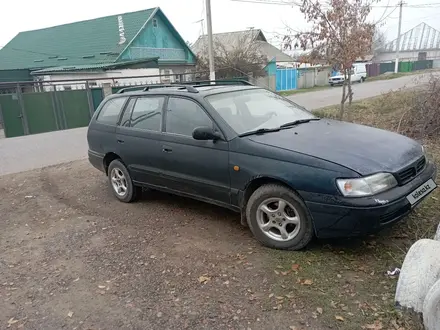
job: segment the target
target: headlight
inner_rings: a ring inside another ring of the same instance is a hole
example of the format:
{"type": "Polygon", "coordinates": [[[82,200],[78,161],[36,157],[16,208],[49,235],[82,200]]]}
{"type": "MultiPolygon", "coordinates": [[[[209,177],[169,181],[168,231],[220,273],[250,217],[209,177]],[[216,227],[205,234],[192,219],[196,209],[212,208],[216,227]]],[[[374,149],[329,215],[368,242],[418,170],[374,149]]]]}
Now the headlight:
{"type": "Polygon", "coordinates": [[[336,182],[339,189],[344,196],[355,197],[370,196],[397,186],[397,182],[395,178],[392,174],[386,173],[379,173],[366,177],[362,178],[344,179],[337,179],[336,182]]]}

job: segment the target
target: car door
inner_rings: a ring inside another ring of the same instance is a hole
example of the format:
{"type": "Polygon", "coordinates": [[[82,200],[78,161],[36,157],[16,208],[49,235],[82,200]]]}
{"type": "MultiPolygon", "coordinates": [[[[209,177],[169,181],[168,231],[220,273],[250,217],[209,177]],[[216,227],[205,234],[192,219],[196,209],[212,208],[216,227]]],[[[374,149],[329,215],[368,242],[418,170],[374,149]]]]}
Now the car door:
{"type": "Polygon", "coordinates": [[[200,104],[189,98],[171,96],[168,100],[165,113],[164,137],[162,142],[163,164],[163,174],[166,186],[170,189],[213,201],[230,204],[230,180],[228,168],[229,155],[228,148],[228,142],[223,140],[196,140],[191,136],[195,127],[206,126],[214,127],[214,123],[200,104]]]}
{"type": "Polygon", "coordinates": [[[165,96],[141,96],[131,98],[122,116],[116,131],[116,134],[119,154],[129,170],[133,180],[139,183],[154,185],[161,185],[162,181],[161,176],[161,159],[163,155],[161,151],[161,145],[163,109],[165,102],[165,96]]]}

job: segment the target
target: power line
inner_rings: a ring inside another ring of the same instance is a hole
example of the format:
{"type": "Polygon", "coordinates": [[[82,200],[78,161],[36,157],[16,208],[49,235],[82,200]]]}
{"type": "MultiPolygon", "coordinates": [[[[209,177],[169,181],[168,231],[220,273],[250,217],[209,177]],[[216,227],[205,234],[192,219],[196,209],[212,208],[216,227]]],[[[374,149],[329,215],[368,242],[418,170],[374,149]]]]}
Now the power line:
{"type": "Polygon", "coordinates": [[[398,7],[395,7],[388,15],[384,17],[384,15],[386,11],[386,9],[384,12],[382,16],[375,24],[376,25],[382,22],[391,16],[398,7]]]}
{"type": "MultiPolygon", "coordinates": [[[[299,7],[302,5],[300,3],[293,1],[271,0],[230,0],[235,2],[254,3],[260,4],[275,5],[279,5],[294,6],[299,7]]],[[[418,8],[436,8],[438,5],[440,8],[440,3],[426,3],[422,4],[416,4],[412,5],[406,4],[405,7],[418,8]]],[[[370,5],[370,7],[375,8],[394,8],[399,5],[370,5]]],[[[330,8],[330,6],[322,4],[325,8],[326,7],[330,8]]]]}

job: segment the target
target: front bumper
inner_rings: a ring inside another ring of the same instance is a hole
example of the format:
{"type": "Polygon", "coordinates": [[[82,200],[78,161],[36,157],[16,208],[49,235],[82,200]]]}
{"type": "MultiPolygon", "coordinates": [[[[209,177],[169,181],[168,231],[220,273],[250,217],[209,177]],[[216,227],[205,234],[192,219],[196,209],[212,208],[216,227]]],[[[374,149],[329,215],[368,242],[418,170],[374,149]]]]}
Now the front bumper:
{"type": "Polygon", "coordinates": [[[339,78],[335,79],[329,79],[329,84],[340,84],[344,83],[344,78],[339,78]]]}
{"type": "Polygon", "coordinates": [[[332,196],[309,193],[300,193],[304,199],[313,218],[316,234],[320,238],[329,238],[346,237],[366,235],[377,232],[383,228],[397,222],[410,213],[413,208],[426,198],[426,196],[412,206],[407,199],[406,196],[431,178],[435,181],[437,172],[436,166],[432,162],[428,162],[424,170],[415,178],[404,186],[400,186],[374,196],[358,198],[348,198],[340,196],[332,196]]]}

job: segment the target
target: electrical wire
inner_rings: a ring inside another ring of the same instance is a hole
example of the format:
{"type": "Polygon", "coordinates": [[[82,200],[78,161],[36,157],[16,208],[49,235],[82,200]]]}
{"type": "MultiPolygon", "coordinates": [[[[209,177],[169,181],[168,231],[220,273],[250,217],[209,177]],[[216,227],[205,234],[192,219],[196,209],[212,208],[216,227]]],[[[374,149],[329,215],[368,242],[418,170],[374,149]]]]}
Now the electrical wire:
{"type": "MultiPolygon", "coordinates": [[[[270,0],[229,0],[231,1],[238,2],[251,3],[262,4],[275,5],[279,5],[296,6],[300,8],[301,4],[295,1],[270,0]]],[[[405,7],[416,8],[434,8],[439,7],[440,9],[440,3],[426,3],[422,4],[413,4],[415,5],[404,4],[405,7]]],[[[375,8],[394,8],[399,5],[370,5],[370,7],[375,8]]],[[[322,6],[328,7],[328,5],[324,5],[322,6]]]]}

